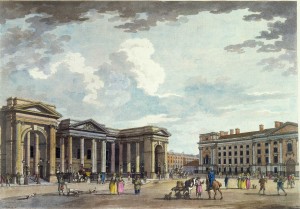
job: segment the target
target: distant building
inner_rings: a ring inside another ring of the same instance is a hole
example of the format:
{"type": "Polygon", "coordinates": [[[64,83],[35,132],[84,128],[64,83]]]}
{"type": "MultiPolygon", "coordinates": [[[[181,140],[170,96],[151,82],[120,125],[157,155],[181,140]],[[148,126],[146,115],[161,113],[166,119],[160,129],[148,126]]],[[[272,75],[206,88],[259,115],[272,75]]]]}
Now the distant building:
{"type": "Polygon", "coordinates": [[[259,129],[256,131],[240,133],[240,129],[236,128],[235,133],[232,128],[229,133],[223,131],[200,134],[199,139],[199,168],[200,172],[206,172],[208,166],[218,172],[237,174],[241,172],[252,172],[266,174],[270,173],[272,174],[277,173],[285,175],[292,174],[299,176],[299,165],[297,148],[298,146],[298,123],[288,122],[283,123],[276,121],[274,128],[264,129],[264,125],[259,125],[259,129]]]}
{"type": "Polygon", "coordinates": [[[169,151],[168,154],[168,162],[169,168],[168,166],[169,173],[172,170],[176,169],[180,169],[184,167],[183,166],[195,160],[198,160],[199,158],[199,156],[198,155],[186,154],[182,153],[178,153],[171,151],[169,151]]]}
{"type": "Polygon", "coordinates": [[[197,160],[194,160],[184,165],[182,170],[185,172],[194,173],[198,173],[199,163],[199,159],[195,159],[197,160]]]}

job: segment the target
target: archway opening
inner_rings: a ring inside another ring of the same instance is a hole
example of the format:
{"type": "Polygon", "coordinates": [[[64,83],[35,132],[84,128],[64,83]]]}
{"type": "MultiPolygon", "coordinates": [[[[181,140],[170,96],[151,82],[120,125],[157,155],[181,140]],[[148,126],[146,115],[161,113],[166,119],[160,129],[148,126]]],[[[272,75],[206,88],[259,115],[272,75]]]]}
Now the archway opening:
{"type": "Polygon", "coordinates": [[[163,149],[161,145],[157,145],[155,149],[155,173],[157,174],[161,174],[163,170],[164,164],[164,153],[163,149]]]}

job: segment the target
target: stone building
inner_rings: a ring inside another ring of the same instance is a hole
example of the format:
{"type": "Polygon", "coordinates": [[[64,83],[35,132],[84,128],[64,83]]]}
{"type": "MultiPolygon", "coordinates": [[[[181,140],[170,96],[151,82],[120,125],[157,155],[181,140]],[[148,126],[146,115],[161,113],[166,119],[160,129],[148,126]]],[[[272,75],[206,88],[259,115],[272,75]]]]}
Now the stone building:
{"type": "Polygon", "coordinates": [[[275,126],[272,128],[264,129],[264,125],[259,125],[259,129],[257,131],[245,132],[240,132],[240,129],[236,128],[234,132],[232,128],[229,133],[224,131],[201,134],[200,133],[198,146],[199,148],[199,168],[200,172],[205,172],[209,167],[218,172],[237,174],[241,172],[249,172],[271,174],[277,173],[285,175],[292,174],[299,176],[298,145],[298,123],[288,122],[283,123],[281,122],[275,121],[275,126]]]}
{"type": "Polygon", "coordinates": [[[39,101],[17,98],[7,98],[7,105],[0,108],[0,166],[2,176],[6,173],[15,174],[19,173],[24,174],[26,169],[31,174],[39,174],[41,178],[51,182],[56,182],[56,171],[67,172],[72,172],[77,171],[82,168],[95,172],[112,173],[118,172],[127,173],[139,173],[144,172],[151,178],[156,178],[157,172],[167,171],[167,152],[168,138],[171,134],[164,128],[152,126],[148,126],[121,130],[109,128],[91,119],[81,121],[77,121],[69,119],[58,120],[63,116],[56,111],[56,107],[39,101]]]}

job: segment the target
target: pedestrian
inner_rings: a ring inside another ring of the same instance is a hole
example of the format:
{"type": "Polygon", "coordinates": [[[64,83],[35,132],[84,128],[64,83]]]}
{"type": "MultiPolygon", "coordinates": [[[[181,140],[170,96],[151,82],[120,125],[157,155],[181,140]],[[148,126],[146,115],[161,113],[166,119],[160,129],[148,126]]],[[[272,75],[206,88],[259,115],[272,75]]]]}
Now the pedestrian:
{"type": "Polygon", "coordinates": [[[202,190],[203,192],[202,185],[203,183],[204,185],[204,181],[201,182],[201,178],[199,177],[198,176],[195,183],[196,185],[196,198],[201,198],[202,190]]]}
{"type": "Polygon", "coordinates": [[[229,178],[226,173],[224,181],[225,183],[225,188],[228,189],[228,184],[229,178]]]}
{"type": "Polygon", "coordinates": [[[106,176],[105,178],[105,173],[103,171],[101,174],[101,181],[103,185],[105,182],[106,176]]]}
{"type": "Polygon", "coordinates": [[[286,197],[287,195],[287,193],[285,191],[283,187],[284,183],[284,178],[281,176],[280,176],[276,178],[275,177],[274,182],[278,183],[277,184],[277,189],[278,195],[280,195],[279,190],[281,189],[285,194],[286,197]]]}
{"type": "Polygon", "coordinates": [[[97,184],[100,184],[101,182],[101,173],[99,172],[97,176],[97,184]]]}
{"type": "Polygon", "coordinates": [[[139,175],[136,175],[135,179],[134,180],[134,187],[135,193],[136,195],[140,194],[141,187],[142,183],[139,175]]]}
{"type": "Polygon", "coordinates": [[[117,181],[115,176],[113,176],[110,181],[109,186],[110,194],[117,194],[117,181]]]}
{"type": "Polygon", "coordinates": [[[266,178],[265,179],[263,175],[262,177],[259,181],[260,186],[259,195],[262,189],[263,190],[263,194],[265,194],[265,184],[267,183],[267,179],[266,178]]]}
{"type": "Polygon", "coordinates": [[[10,186],[11,177],[9,173],[7,173],[5,179],[6,177],[6,186],[7,186],[11,187],[10,186]]]}
{"type": "Polygon", "coordinates": [[[129,171],[127,174],[128,181],[130,182],[131,175],[129,171]]]}
{"type": "Polygon", "coordinates": [[[215,176],[214,171],[210,168],[207,170],[209,171],[208,173],[209,187],[211,190],[212,186],[213,181],[215,181],[215,176]]]}
{"type": "Polygon", "coordinates": [[[125,182],[124,181],[121,175],[118,180],[117,191],[118,189],[118,194],[122,194],[124,191],[125,182]]]}
{"type": "Polygon", "coordinates": [[[250,189],[251,185],[250,179],[250,175],[247,175],[246,180],[246,188],[249,189],[250,189]]]}

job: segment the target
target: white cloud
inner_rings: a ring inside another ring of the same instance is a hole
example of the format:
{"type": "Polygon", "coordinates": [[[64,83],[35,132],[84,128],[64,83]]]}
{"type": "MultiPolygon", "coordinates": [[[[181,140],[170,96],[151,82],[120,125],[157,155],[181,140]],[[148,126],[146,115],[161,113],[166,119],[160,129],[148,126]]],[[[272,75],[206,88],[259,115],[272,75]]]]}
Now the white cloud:
{"type": "Polygon", "coordinates": [[[35,79],[46,79],[50,76],[48,75],[47,75],[42,71],[41,71],[36,67],[29,70],[30,77],[31,76],[35,79]]]}
{"type": "Polygon", "coordinates": [[[170,122],[174,122],[179,120],[180,118],[169,117],[165,114],[160,114],[156,115],[147,115],[137,120],[127,122],[131,124],[131,125],[138,126],[143,126],[147,125],[163,123],[170,122]]]}
{"type": "Polygon", "coordinates": [[[159,87],[159,85],[163,83],[165,78],[165,72],[163,68],[159,64],[152,60],[152,56],[155,51],[153,46],[151,42],[147,39],[143,38],[144,39],[131,39],[127,40],[121,44],[121,49],[118,51],[122,52],[122,51],[126,53],[128,58],[127,60],[135,65],[131,70],[137,82],[137,87],[143,89],[147,94],[151,95],[155,95],[159,87]]]}

